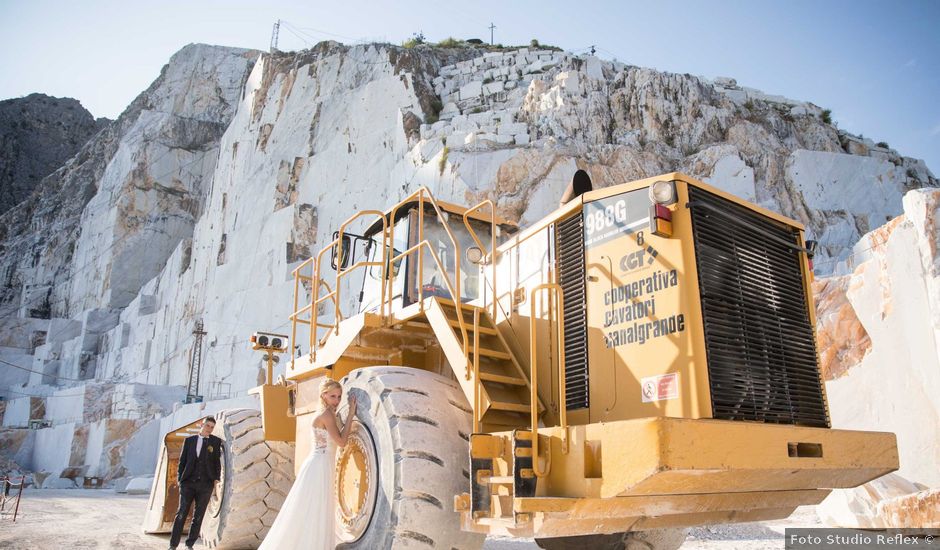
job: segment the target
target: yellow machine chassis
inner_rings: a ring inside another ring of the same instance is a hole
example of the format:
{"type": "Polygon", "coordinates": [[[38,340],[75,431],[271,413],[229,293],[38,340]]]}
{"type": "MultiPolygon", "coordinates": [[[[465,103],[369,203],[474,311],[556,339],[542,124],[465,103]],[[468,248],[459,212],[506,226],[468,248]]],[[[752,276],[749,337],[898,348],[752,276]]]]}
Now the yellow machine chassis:
{"type": "MultiPolygon", "coordinates": [[[[444,220],[443,212],[460,215],[469,229],[468,218],[490,222],[493,235],[498,224],[494,205],[488,201],[467,210],[438,202],[422,188],[388,211],[363,211],[341,224],[338,236],[315,256],[295,269],[295,295],[291,344],[297,341],[297,324],[309,326],[309,353],[291,360],[286,373],[290,387],[291,416],[307,415],[317,407],[316,384],[324,375],[337,380],[355,369],[378,365],[403,365],[453,377],[461,386],[473,411],[474,433],[470,436],[469,459],[491,461],[489,469],[472,469],[469,493],[454,496],[463,530],[514,536],[555,537],[784,518],[798,506],[819,503],[832,489],[854,487],[899,468],[895,434],[706,419],[707,391],[699,398],[692,418],[654,417],[588,423],[586,415],[550,409],[545,402],[566,403],[563,381],[556,396],[547,396],[536,380],[552,368],[563,374],[565,364],[559,311],[564,299],[554,273],[549,283],[532,288],[525,307],[532,307],[528,357],[519,360],[506,342],[511,336],[505,329],[485,329],[483,316],[502,324],[495,301],[510,294],[515,308],[517,289],[496,288],[496,259],[555,222],[568,218],[588,201],[641,188],[657,180],[674,180],[700,187],[802,231],[800,223],[758,207],[681,174],[674,173],[584,194],[497,248],[493,238],[483,264],[493,267],[491,304],[473,305],[424,296],[407,308],[393,310],[388,266],[413,254],[420,263],[425,252],[444,274],[439,257],[423,237],[424,206],[433,208],[447,232],[458,258],[464,254],[444,220]],[[383,240],[381,261],[361,261],[337,272],[333,288],[321,278],[325,251],[342,246],[344,230],[361,216],[377,217],[383,240]],[[496,378],[520,385],[531,397],[524,407],[483,396],[479,337],[487,330],[502,341],[508,370],[496,378]],[[377,310],[344,318],[340,311],[342,278],[359,268],[380,268],[385,282],[377,310]],[[407,202],[418,202],[418,243],[395,256],[389,252],[397,211],[407,202]],[[538,295],[549,297],[548,333],[558,333],[551,345],[559,350],[554,364],[536,368],[538,344],[534,310],[538,295]],[[528,416],[516,431],[496,430],[483,414],[499,407],[528,416]],[[473,487],[489,486],[492,496],[485,508],[472,511],[473,487]],[[535,496],[517,496],[512,488],[523,478],[538,482],[535,496]],[[310,303],[299,304],[301,285],[312,289],[310,303]],[[317,318],[326,309],[334,318],[325,322],[317,318]],[[485,205],[492,210],[487,218],[477,212],[485,205]],[[515,462],[532,457],[522,469],[515,462]],[[447,318],[448,308],[458,313],[447,318]]],[[[307,422],[296,422],[298,457],[309,447],[307,422]]],[[[346,490],[343,503],[352,512],[362,509],[363,497],[346,490]]],[[[814,323],[809,269],[802,265],[811,319],[814,323]]],[[[461,296],[458,261],[456,281],[443,281],[452,296],[461,296]]],[[[269,421],[279,421],[266,407],[265,430],[269,421]]],[[[280,404],[285,398],[278,393],[267,401],[280,404]]],[[[484,243],[470,230],[476,245],[485,250],[484,243]]],[[[361,462],[361,457],[345,460],[350,464],[361,462]]]]}
{"type": "MultiPolygon", "coordinates": [[[[461,512],[463,529],[495,534],[530,537],[548,537],[785,518],[799,505],[818,504],[832,489],[854,487],[899,468],[895,434],[712,420],[650,418],[568,427],[569,453],[562,449],[562,428],[541,428],[542,451],[538,460],[549,473],[540,482],[537,495],[527,498],[500,497],[493,500],[490,512],[475,519],[469,510],[469,494],[456,498],[455,507],[461,512]]],[[[512,480],[512,433],[474,434],[471,438],[471,458],[494,458],[491,476],[476,481],[498,485],[512,480]]]]}

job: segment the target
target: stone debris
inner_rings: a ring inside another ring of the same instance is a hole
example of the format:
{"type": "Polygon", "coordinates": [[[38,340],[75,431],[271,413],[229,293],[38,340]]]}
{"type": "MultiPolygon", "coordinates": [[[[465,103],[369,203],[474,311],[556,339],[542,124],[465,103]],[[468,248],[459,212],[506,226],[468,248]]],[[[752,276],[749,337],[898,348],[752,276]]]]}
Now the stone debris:
{"type": "Polygon", "coordinates": [[[880,502],[878,506],[878,515],[882,518],[886,526],[902,528],[940,528],[940,490],[932,489],[890,499],[880,502]]]}
{"type": "Polygon", "coordinates": [[[28,471],[14,461],[3,456],[0,456],[0,476],[15,478],[25,475],[28,471]]]}
{"type": "Polygon", "coordinates": [[[924,486],[913,483],[897,474],[889,474],[854,489],[836,490],[815,508],[817,515],[826,526],[835,527],[870,529],[885,528],[940,528],[940,490],[925,490],[924,486]]]}
{"type": "Polygon", "coordinates": [[[153,476],[148,477],[137,477],[130,479],[121,492],[133,495],[136,494],[149,494],[154,480],[153,476]]]}
{"type": "Polygon", "coordinates": [[[57,477],[53,475],[48,476],[50,477],[46,477],[41,486],[42,489],[74,489],[79,488],[75,480],[69,478],[57,477]]]}

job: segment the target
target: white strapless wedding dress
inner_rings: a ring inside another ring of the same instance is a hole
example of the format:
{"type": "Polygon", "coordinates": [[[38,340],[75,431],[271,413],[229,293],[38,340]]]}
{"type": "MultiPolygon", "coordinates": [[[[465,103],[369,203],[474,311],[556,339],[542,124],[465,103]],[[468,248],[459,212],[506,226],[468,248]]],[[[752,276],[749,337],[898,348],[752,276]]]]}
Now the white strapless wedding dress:
{"type": "Polygon", "coordinates": [[[270,530],[264,539],[259,550],[334,550],[336,543],[334,529],[335,508],[333,490],[333,471],[335,446],[325,429],[313,427],[313,437],[314,447],[302,465],[290,490],[270,530]]]}

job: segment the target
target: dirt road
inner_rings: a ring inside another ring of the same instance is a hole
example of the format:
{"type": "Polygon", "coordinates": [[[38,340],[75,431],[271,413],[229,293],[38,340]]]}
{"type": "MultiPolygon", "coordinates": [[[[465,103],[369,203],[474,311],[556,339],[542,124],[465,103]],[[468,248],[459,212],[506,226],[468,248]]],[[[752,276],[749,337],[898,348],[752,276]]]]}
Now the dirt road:
{"type": "MultiPolygon", "coordinates": [[[[143,495],[121,495],[109,490],[25,490],[19,516],[15,524],[8,518],[0,519],[0,549],[47,550],[84,550],[89,549],[128,550],[167,549],[168,535],[144,535],[140,528],[148,498],[143,495]]],[[[682,550],[723,550],[732,549],[766,550],[783,548],[783,529],[787,527],[810,527],[819,525],[812,508],[803,508],[786,520],[780,521],[694,529],[682,550]]],[[[493,538],[486,540],[484,550],[533,550],[537,548],[533,541],[493,538]]]]}

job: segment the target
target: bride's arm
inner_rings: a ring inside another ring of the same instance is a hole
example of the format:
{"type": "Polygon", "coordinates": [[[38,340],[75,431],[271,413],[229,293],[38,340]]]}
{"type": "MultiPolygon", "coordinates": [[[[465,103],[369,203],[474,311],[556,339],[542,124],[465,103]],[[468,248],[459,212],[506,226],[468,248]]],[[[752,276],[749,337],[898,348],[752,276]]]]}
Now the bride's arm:
{"type": "Polygon", "coordinates": [[[345,424],[341,431],[338,426],[335,414],[328,412],[319,417],[323,425],[328,432],[333,441],[340,447],[344,447],[347,441],[348,436],[351,431],[353,415],[349,415],[345,424]]]}

